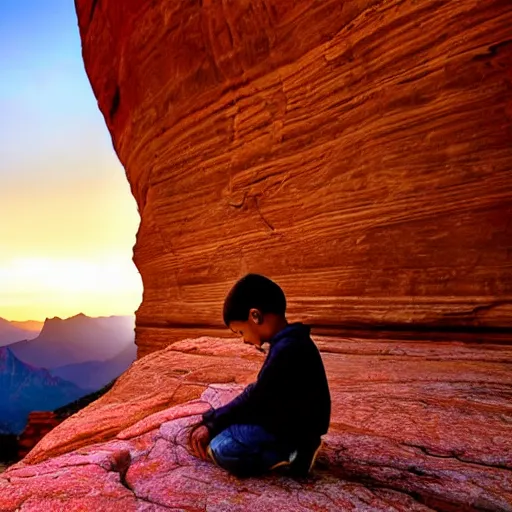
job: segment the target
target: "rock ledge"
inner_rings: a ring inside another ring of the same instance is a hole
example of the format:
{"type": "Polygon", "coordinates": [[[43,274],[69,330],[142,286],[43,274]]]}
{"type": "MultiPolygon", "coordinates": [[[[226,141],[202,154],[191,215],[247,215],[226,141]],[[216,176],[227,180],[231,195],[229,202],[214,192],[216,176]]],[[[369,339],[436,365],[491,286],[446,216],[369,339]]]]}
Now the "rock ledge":
{"type": "Polygon", "coordinates": [[[204,338],[179,342],[135,362],[109,393],[60,424],[37,445],[24,460],[0,475],[0,511],[80,510],[113,511],[245,511],[370,510],[374,511],[469,510],[512,511],[512,406],[511,347],[504,345],[383,340],[378,341],[316,338],[318,345],[331,350],[323,355],[332,391],[334,417],[315,471],[310,479],[299,481],[276,475],[257,479],[236,479],[214,465],[197,460],[186,451],[186,430],[206,408],[227,402],[254,378],[264,356],[233,340],[204,338]]]}

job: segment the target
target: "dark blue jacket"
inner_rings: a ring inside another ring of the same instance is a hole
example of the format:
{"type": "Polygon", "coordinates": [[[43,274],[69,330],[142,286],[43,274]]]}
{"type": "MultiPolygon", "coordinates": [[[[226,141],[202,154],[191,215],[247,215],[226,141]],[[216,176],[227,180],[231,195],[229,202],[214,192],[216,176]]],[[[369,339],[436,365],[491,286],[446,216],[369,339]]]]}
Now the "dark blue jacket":
{"type": "Polygon", "coordinates": [[[203,422],[208,428],[212,438],[228,427],[234,424],[253,424],[260,425],[283,441],[294,444],[317,438],[327,432],[330,419],[331,404],[328,384],[322,360],[318,349],[310,337],[310,328],[300,323],[289,325],[271,339],[269,352],[255,382],[249,385],[239,396],[223,407],[206,412],[203,416],[203,422]]]}

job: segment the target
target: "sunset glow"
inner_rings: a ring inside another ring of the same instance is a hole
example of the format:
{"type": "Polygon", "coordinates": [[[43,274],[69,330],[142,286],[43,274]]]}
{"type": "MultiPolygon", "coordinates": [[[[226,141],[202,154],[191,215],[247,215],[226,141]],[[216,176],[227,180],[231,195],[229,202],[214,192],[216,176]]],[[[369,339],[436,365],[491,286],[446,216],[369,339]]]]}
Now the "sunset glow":
{"type": "Polygon", "coordinates": [[[140,304],[142,292],[141,278],[132,261],[132,250],[140,219],[124,171],[113,150],[109,134],[97,105],[84,70],[73,2],[6,1],[0,4],[0,155],[0,317],[10,320],[42,320],[52,316],[69,317],[81,312],[91,316],[106,316],[116,314],[133,314],[140,304]]]}
{"type": "Polygon", "coordinates": [[[3,317],[14,320],[28,318],[42,320],[49,316],[69,317],[75,315],[78,311],[93,316],[116,314],[131,314],[140,301],[140,279],[134,271],[132,264],[118,257],[112,257],[97,261],[89,260],[26,258],[14,260],[0,268],[0,309],[3,317]]]}

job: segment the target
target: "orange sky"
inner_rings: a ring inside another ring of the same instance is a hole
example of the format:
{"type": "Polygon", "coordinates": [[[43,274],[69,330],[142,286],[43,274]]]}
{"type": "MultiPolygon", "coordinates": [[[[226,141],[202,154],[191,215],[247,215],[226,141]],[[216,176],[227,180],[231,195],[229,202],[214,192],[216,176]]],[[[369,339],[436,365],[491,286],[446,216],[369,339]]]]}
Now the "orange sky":
{"type": "Polygon", "coordinates": [[[103,176],[78,183],[74,178],[70,183],[47,180],[12,184],[7,195],[1,193],[0,210],[0,278],[0,316],[10,320],[43,319],[54,316],[67,317],[81,312],[93,316],[117,314],[132,314],[140,304],[142,288],[140,277],[131,259],[139,217],[122,168],[112,153],[104,163],[103,176]]]}
{"type": "Polygon", "coordinates": [[[134,313],[141,301],[142,287],[140,276],[131,259],[139,217],[124,171],[113,150],[109,134],[97,105],[84,70],[73,2],[47,3],[30,0],[24,2],[0,2],[0,156],[0,316],[9,320],[43,320],[47,317],[70,317],[80,312],[93,316],[134,313]]]}

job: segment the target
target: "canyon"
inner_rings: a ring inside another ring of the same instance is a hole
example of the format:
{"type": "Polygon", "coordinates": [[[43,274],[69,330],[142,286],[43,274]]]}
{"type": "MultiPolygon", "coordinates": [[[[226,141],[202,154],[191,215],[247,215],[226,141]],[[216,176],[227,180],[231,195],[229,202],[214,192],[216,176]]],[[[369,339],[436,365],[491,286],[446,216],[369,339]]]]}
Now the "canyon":
{"type": "Polygon", "coordinates": [[[108,393],[64,421],[42,439],[23,460],[0,476],[0,510],[34,510],[62,506],[65,493],[67,510],[93,509],[246,511],[251,510],[375,510],[512,511],[512,371],[511,335],[512,331],[512,5],[504,0],[451,2],[402,0],[248,0],[241,2],[201,1],[75,0],[85,68],[141,215],[133,259],[142,277],[145,294],[136,315],[137,360],[108,393]],[[310,323],[325,363],[333,397],[333,416],[317,468],[311,480],[299,481],[280,476],[240,481],[188,454],[184,433],[206,408],[224,403],[255,377],[264,357],[232,339],[222,323],[222,301],[233,283],[248,271],[265,274],[280,284],[288,297],[289,319],[310,323]]]}

